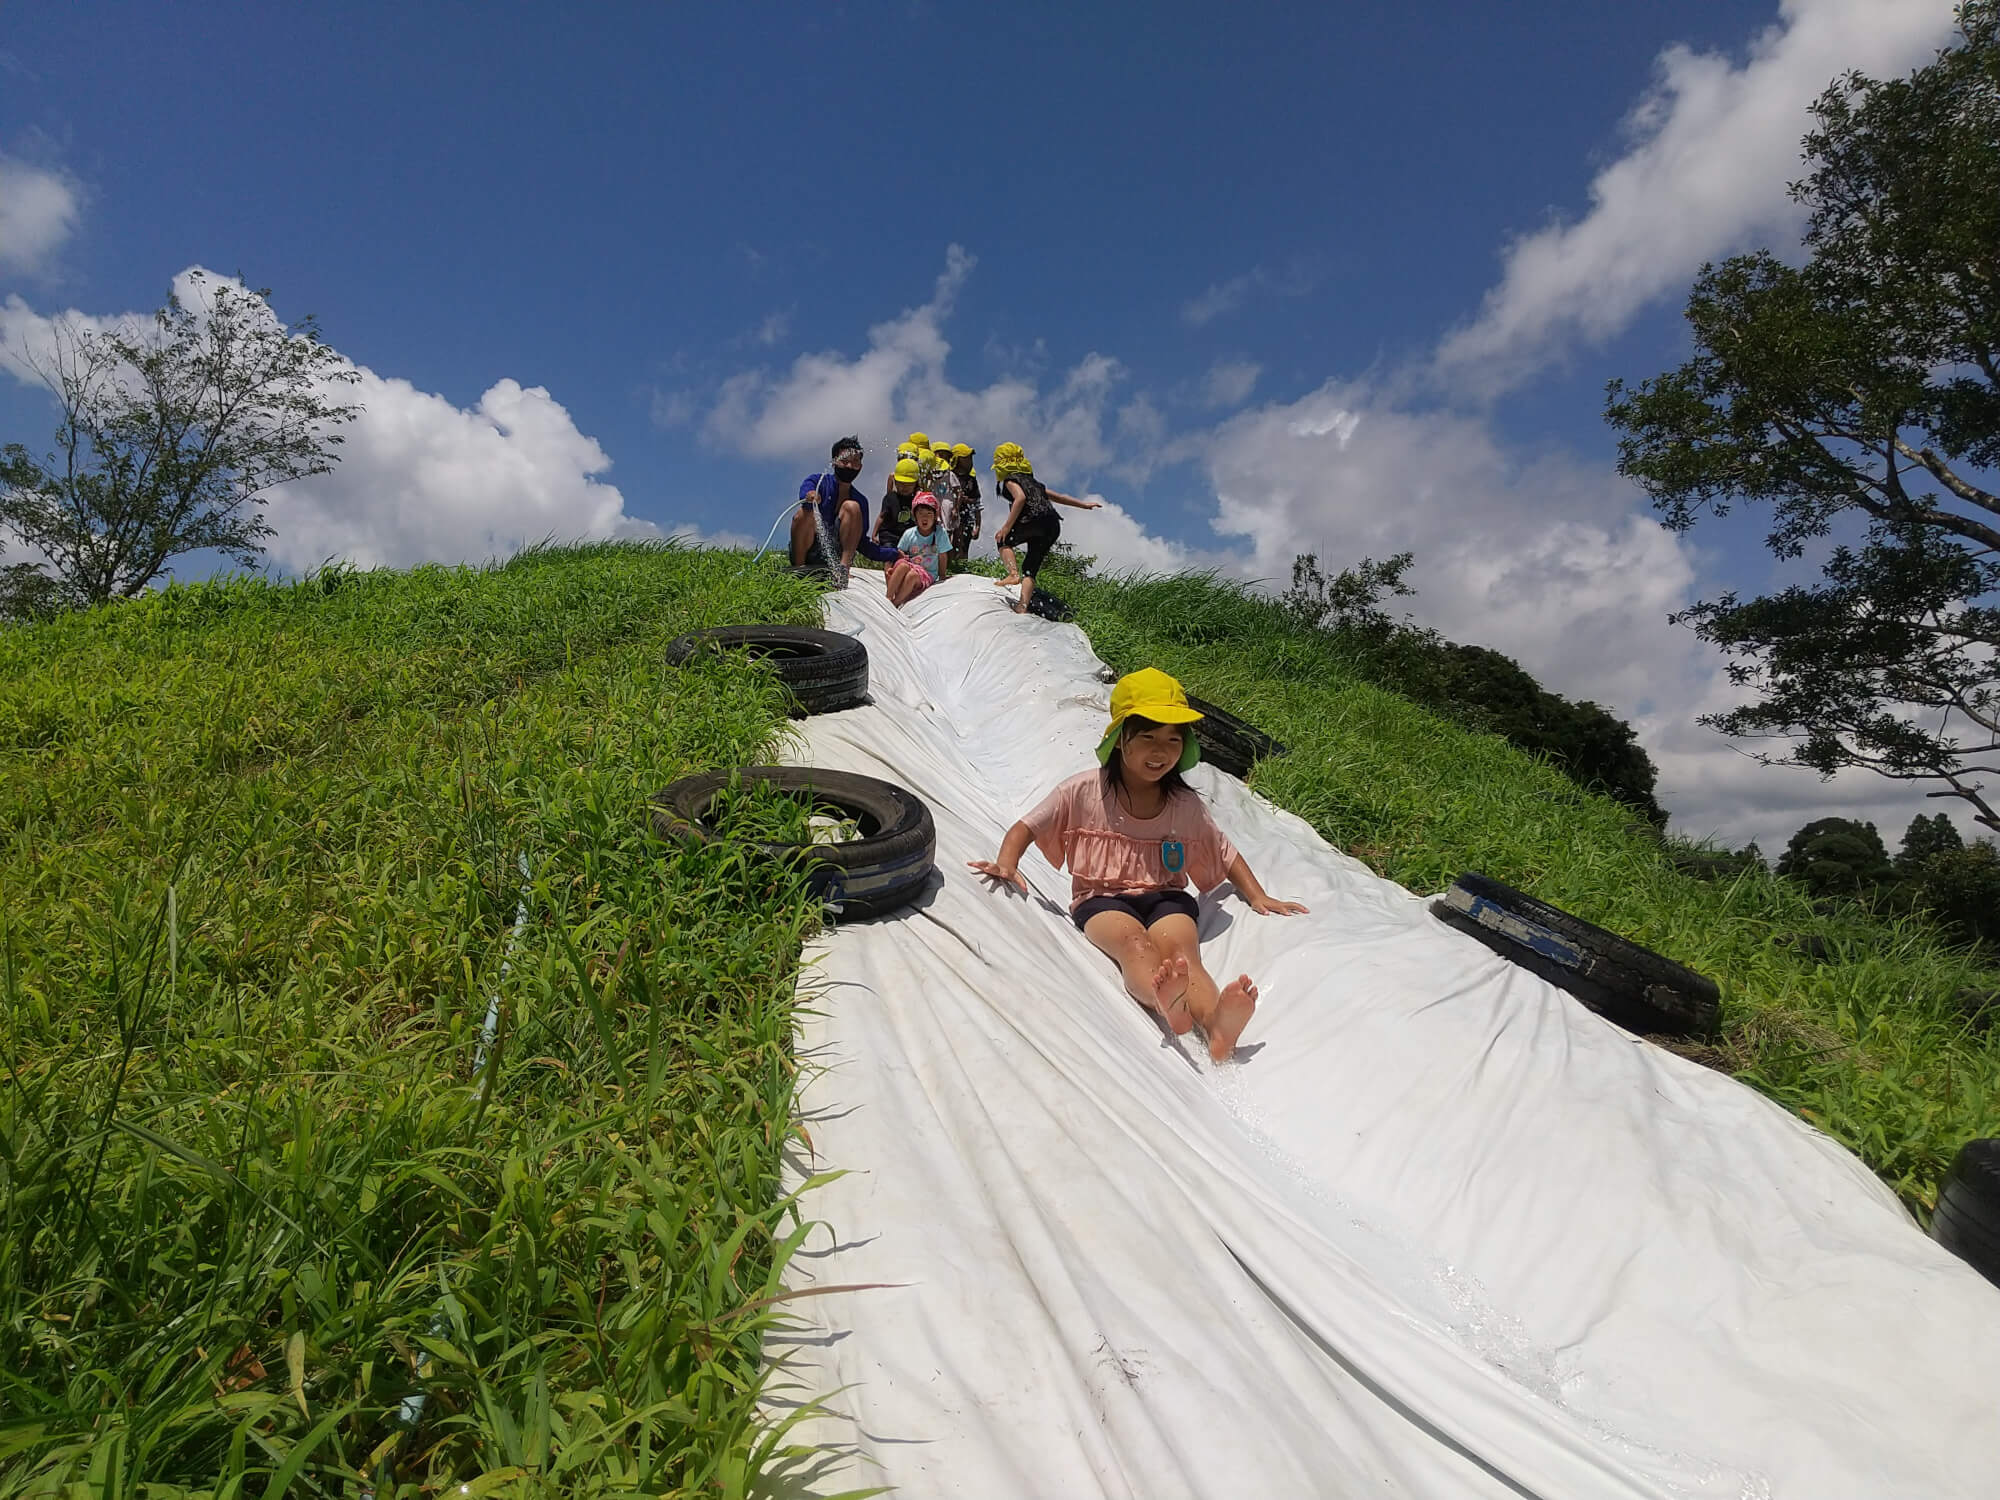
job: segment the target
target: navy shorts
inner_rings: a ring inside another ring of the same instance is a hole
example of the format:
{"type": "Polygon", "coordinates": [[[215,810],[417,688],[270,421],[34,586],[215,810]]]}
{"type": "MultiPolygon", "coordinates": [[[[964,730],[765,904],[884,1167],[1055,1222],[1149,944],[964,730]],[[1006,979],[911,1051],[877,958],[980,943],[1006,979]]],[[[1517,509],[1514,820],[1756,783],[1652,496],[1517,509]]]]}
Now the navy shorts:
{"type": "Polygon", "coordinates": [[[1132,916],[1145,928],[1167,916],[1181,914],[1193,919],[1198,917],[1198,901],[1185,889],[1168,889],[1089,898],[1074,909],[1073,919],[1078,929],[1082,930],[1091,918],[1103,912],[1120,911],[1132,916]]]}

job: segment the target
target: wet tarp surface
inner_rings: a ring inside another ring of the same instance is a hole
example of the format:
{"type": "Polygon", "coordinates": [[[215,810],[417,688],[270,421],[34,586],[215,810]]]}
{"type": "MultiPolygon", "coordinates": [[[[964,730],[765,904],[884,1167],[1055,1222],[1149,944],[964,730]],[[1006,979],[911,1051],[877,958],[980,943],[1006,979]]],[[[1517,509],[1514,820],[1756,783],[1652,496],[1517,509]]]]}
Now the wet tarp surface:
{"type": "Polygon", "coordinates": [[[1254,975],[1263,995],[1234,1063],[1212,1065],[1196,1034],[1178,1043],[1123,993],[1116,972],[1066,921],[1068,878],[1028,853],[1033,899],[994,893],[967,870],[1048,787],[1087,765],[1106,718],[1109,687],[1080,630],[1013,616],[987,579],[950,579],[898,613],[862,573],[828,604],[828,627],[859,634],[870,650],[871,704],[806,721],[795,761],[894,780],[926,798],[937,820],[939,878],[916,910],[839,929],[810,949],[798,1033],[806,1173],[841,1172],[803,1200],[817,1228],[789,1277],[792,1288],[891,1284],[793,1301],[795,1328],[770,1340],[775,1404],[832,1392],[795,1434],[826,1449],[799,1484],[807,1494],[886,1484],[909,1497],[1251,1497],[1990,1497],[2000,1493],[2000,1292],[1925,1238],[1887,1190],[1848,1152],[1751,1090],[1628,1035],[1431,917],[1424,901],[1332,848],[1305,824],[1204,765],[1190,777],[1269,890],[1310,904],[1310,916],[1258,918],[1227,887],[1202,902],[1201,927],[1210,972],[1254,975]]]}

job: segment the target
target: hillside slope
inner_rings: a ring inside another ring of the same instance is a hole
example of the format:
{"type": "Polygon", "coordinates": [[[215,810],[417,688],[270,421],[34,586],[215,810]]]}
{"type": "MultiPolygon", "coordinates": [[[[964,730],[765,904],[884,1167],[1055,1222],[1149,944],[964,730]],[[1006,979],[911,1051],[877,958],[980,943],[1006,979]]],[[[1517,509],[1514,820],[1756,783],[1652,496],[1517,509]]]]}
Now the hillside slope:
{"type": "Polygon", "coordinates": [[[799,941],[817,920],[800,894],[729,856],[669,856],[637,816],[647,795],[691,770],[762,758],[786,721],[776,680],[740,660],[664,675],[661,649],[677,632],[726,621],[816,619],[810,589],[741,555],[619,545],[526,554],[499,568],[329,575],[286,588],[245,580],[176,590],[0,637],[0,1334],[0,1494],[279,1494],[294,1474],[315,1493],[349,1493],[366,1474],[384,1497],[556,1465],[560,1493],[741,1493],[767,1296],[787,1229],[775,1185],[791,1104],[790,1020],[799,941]]]}

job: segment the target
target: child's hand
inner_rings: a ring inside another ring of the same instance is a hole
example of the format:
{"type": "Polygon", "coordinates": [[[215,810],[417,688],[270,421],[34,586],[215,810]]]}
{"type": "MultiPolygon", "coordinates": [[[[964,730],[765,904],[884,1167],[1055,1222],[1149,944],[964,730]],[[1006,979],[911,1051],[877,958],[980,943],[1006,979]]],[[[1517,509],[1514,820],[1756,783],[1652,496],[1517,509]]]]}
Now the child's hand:
{"type": "Polygon", "coordinates": [[[1002,864],[992,861],[976,860],[968,862],[968,867],[986,878],[1015,886],[1025,895],[1029,893],[1029,887],[1016,866],[1002,864]]]}
{"type": "Polygon", "coordinates": [[[1301,903],[1274,898],[1267,895],[1263,895],[1249,903],[1253,912],[1259,915],[1280,915],[1307,914],[1309,909],[1301,903]]]}

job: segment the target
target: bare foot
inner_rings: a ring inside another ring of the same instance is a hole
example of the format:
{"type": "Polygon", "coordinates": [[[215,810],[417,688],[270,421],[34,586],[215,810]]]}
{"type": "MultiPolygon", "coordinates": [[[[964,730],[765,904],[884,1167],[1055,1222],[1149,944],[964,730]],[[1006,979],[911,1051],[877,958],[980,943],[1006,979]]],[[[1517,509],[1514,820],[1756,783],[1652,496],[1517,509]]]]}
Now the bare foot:
{"type": "Polygon", "coordinates": [[[1211,1059],[1219,1062],[1227,1060],[1233,1052],[1237,1040],[1254,1012],[1258,990],[1247,974],[1242,974],[1220,991],[1214,1014],[1207,1029],[1211,1059]]]}
{"type": "Polygon", "coordinates": [[[1155,1007],[1176,1035],[1184,1034],[1193,1026],[1193,1016],[1186,1002],[1190,969],[1186,956],[1176,956],[1162,960],[1152,978],[1152,989],[1155,1007]]]}
{"type": "Polygon", "coordinates": [[[1024,580],[1019,576],[994,580],[996,587],[1005,588],[1016,587],[1024,580]]]}

